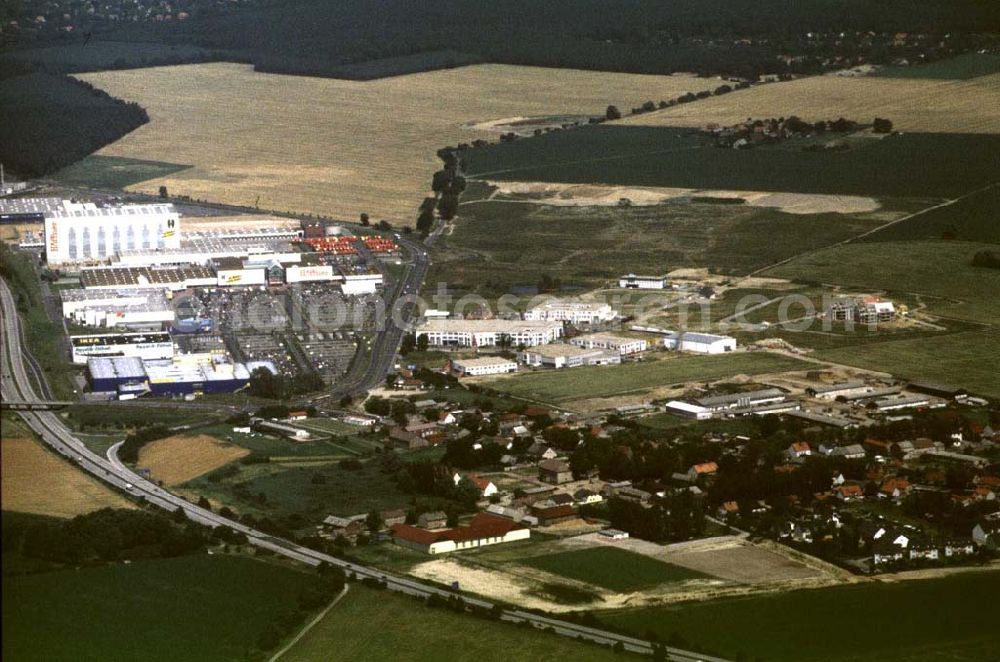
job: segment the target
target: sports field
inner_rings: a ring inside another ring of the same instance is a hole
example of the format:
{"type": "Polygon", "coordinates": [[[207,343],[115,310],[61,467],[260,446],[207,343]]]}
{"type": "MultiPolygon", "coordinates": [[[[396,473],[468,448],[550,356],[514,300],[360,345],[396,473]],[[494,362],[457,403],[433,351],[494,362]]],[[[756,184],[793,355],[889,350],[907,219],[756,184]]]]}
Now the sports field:
{"type": "Polygon", "coordinates": [[[299,591],[315,583],[315,575],[243,557],[199,555],[3,578],[3,656],[5,660],[45,660],[49,662],[105,662],[109,660],[217,661],[245,661],[262,629],[286,612],[296,610],[299,591]]]}
{"type": "Polygon", "coordinates": [[[414,599],[353,584],[348,593],[329,613],[280,659],[284,662],[312,662],[374,660],[392,660],[400,662],[435,662],[442,660],[469,662],[512,660],[530,660],[534,662],[559,662],[570,659],[585,662],[608,661],[621,658],[608,649],[535,630],[429,608],[414,599]]]}
{"type": "Polygon", "coordinates": [[[722,599],[708,602],[607,612],[600,615],[601,620],[641,635],[651,630],[666,640],[674,633],[701,647],[730,658],[794,662],[861,662],[871,660],[882,662],[981,662],[995,659],[1000,646],[1000,630],[996,626],[1000,612],[995,596],[1000,590],[1000,571],[958,574],[948,577],[887,583],[872,582],[855,585],[804,590],[737,599],[722,599]]]}
{"type": "Polygon", "coordinates": [[[2,476],[0,483],[3,510],[54,516],[67,518],[107,507],[118,508],[133,508],[132,503],[52,452],[48,451],[19,424],[5,419],[3,423],[3,433],[0,445],[2,476]]]}
{"type": "Polygon", "coordinates": [[[662,584],[681,582],[693,579],[702,579],[710,577],[702,573],[620,549],[607,547],[595,547],[586,549],[567,551],[524,559],[524,564],[550,573],[620,592],[629,592],[662,584]]]}
{"type": "Polygon", "coordinates": [[[249,450],[236,445],[221,441],[209,435],[177,435],[154,441],[142,447],[139,453],[137,466],[150,470],[150,477],[170,486],[182,483],[202,475],[249,454],[249,450]]]}
{"type": "MultiPolygon", "coordinates": [[[[466,129],[464,125],[504,119],[568,114],[602,115],[609,103],[624,107],[709,88],[715,81],[688,76],[654,76],[497,65],[479,65],[364,82],[255,73],[248,65],[216,63],[82,74],[78,76],[117,97],[141,104],[150,114],[151,122],[98,152],[98,156],[152,161],[169,170],[170,164],[193,166],[130,186],[129,190],[156,192],[164,184],[172,194],[281,211],[307,212],[353,220],[362,212],[399,223],[412,223],[434,171],[441,166],[434,153],[442,147],[481,138],[498,139],[495,131],[466,129]]],[[[79,181],[79,167],[73,170],[73,181],[79,181]]]]}
{"type": "Polygon", "coordinates": [[[749,375],[804,370],[813,365],[787,357],[761,353],[738,353],[721,356],[687,356],[673,355],[657,360],[613,366],[581,367],[545,371],[493,380],[485,383],[491,388],[518,397],[536,401],[557,403],[583,399],[607,397],[688,382],[703,382],[740,374],[749,375]]]}
{"type": "Polygon", "coordinates": [[[758,86],[747,90],[622,119],[621,124],[639,126],[682,126],[701,127],[709,123],[731,125],[749,118],[764,118],[796,115],[807,121],[846,118],[869,124],[875,116],[891,119],[896,130],[911,132],[1000,133],[1000,114],[986,110],[1000,107],[1000,73],[991,74],[965,80],[938,80],[914,77],[904,78],[824,75],[758,86]]]}

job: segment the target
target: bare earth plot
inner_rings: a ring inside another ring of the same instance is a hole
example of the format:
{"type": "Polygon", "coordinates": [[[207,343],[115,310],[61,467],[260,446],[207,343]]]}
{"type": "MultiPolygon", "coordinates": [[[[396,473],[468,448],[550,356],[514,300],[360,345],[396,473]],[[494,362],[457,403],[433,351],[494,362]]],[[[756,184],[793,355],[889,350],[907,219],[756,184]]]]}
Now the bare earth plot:
{"type": "Polygon", "coordinates": [[[496,140],[496,133],[486,128],[475,130],[468,127],[499,119],[581,114],[602,115],[609,103],[623,107],[707,89],[719,81],[688,76],[652,76],[499,65],[480,65],[363,82],[254,73],[247,65],[217,63],[83,74],[79,77],[117,97],[140,103],[149,113],[151,122],[101,150],[98,155],[186,164],[191,168],[132,185],[128,189],[154,193],[165,184],[171,193],[239,205],[253,205],[259,196],[260,208],[315,213],[353,219],[362,212],[400,222],[411,221],[436,169],[441,167],[434,153],[442,147],[481,138],[496,140]]]}
{"type": "Polygon", "coordinates": [[[139,452],[138,466],[150,470],[151,477],[169,486],[176,485],[186,482],[249,454],[249,449],[228,443],[207,435],[188,436],[178,435],[154,441],[143,447],[139,452]]]}
{"type": "Polygon", "coordinates": [[[623,119],[619,123],[640,126],[702,126],[713,122],[723,125],[730,125],[751,118],[797,115],[806,120],[835,119],[839,116],[868,123],[876,116],[890,118],[896,130],[924,132],[1000,133],[1000,114],[991,109],[1000,108],[1000,73],[961,81],[867,77],[821,76],[759,86],[747,90],[623,119]]]}
{"type": "MultiPolygon", "coordinates": [[[[5,436],[0,443],[2,476],[0,480],[1,496],[3,510],[69,518],[103,508],[133,508],[132,503],[42,447],[41,443],[27,436],[5,436]]],[[[4,421],[5,433],[8,424],[4,421]]]]}

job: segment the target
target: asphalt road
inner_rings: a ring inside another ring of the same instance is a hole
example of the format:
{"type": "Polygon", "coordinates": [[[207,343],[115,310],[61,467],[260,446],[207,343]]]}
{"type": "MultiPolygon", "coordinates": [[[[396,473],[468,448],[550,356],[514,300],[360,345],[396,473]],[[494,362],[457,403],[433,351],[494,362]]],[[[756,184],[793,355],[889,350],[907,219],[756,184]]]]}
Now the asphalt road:
{"type": "MultiPolygon", "coordinates": [[[[447,598],[453,596],[456,592],[339,559],[263,532],[199,507],[138,475],[120,461],[117,455],[121,442],[109,448],[106,457],[93,453],[65,425],[57,415],[49,411],[18,412],[23,420],[46,444],[80,468],[113,487],[126,492],[152,505],[172,512],[181,509],[190,520],[212,527],[225,526],[245,534],[251,544],[316,567],[323,562],[341,567],[360,578],[372,578],[384,582],[387,589],[422,597],[437,594],[447,598]]],[[[25,367],[29,353],[23,345],[20,320],[11,291],[4,280],[0,279],[0,306],[3,322],[3,339],[0,345],[0,395],[5,399],[33,402],[44,400],[35,391],[25,367]]],[[[514,623],[527,622],[538,628],[549,628],[559,634],[607,645],[621,642],[629,651],[652,654],[651,642],[619,634],[583,626],[516,609],[503,609],[500,619],[514,623]]],[[[393,358],[402,329],[393,333],[388,328],[384,348],[392,347],[392,356],[384,356],[364,373],[364,379],[382,378],[379,371],[393,358]]],[[[677,662],[727,662],[722,659],[673,648],[665,648],[668,658],[677,662]]],[[[405,289],[419,283],[420,265],[427,266],[425,259],[416,263],[410,277],[403,279],[398,287],[405,289]]],[[[461,593],[466,603],[491,610],[493,603],[461,593]]]]}

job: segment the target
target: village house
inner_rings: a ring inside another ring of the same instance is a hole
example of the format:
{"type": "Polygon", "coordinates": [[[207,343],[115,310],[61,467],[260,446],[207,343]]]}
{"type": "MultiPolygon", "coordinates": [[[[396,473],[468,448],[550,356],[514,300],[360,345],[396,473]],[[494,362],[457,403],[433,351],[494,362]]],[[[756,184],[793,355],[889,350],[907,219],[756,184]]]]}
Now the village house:
{"type": "Polygon", "coordinates": [[[322,532],[324,536],[331,538],[343,537],[352,543],[356,542],[358,536],[364,532],[366,515],[357,515],[349,517],[341,517],[330,515],[323,520],[322,525],[322,532]]]}
{"type": "Polygon", "coordinates": [[[691,466],[688,471],[687,474],[690,480],[695,480],[703,476],[712,476],[718,472],[718,464],[715,462],[707,462],[703,463],[697,464],[691,466]]]}
{"type": "Polygon", "coordinates": [[[539,473],[539,480],[556,485],[571,482],[574,478],[569,463],[558,460],[550,459],[541,461],[538,465],[539,473]]]}
{"type": "Polygon", "coordinates": [[[587,489],[581,488],[576,491],[573,495],[575,502],[579,505],[585,505],[603,502],[603,497],[597,493],[587,489]]]}
{"type": "Polygon", "coordinates": [[[406,511],[402,509],[382,510],[380,514],[382,521],[383,528],[391,529],[391,527],[397,524],[405,523],[406,515],[406,511]]]}
{"type": "MultiPolygon", "coordinates": [[[[491,481],[474,474],[466,474],[465,478],[469,479],[480,491],[482,497],[487,498],[496,495],[499,491],[496,485],[491,481]]],[[[456,472],[453,476],[453,481],[456,486],[460,483],[463,476],[456,472]]]]}
{"type": "Polygon", "coordinates": [[[795,459],[807,457],[812,455],[812,450],[810,446],[807,442],[793,442],[785,451],[785,455],[790,459],[795,459]]]}

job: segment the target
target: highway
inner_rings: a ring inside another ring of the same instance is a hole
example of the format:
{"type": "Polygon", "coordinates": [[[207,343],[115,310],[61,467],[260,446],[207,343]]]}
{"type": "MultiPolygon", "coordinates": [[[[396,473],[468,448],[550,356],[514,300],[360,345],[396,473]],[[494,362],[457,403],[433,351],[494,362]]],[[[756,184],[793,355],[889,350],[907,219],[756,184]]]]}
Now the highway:
{"type": "MultiPolygon", "coordinates": [[[[46,444],[80,468],[113,487],[126,492],[152,505],[171,512],[181,509],[190,520],[211,527],[225,526],[245,534],[251,544],[312,566],[325,562],[340,567],[360,578],[372,578],[384,582],[387,589],[422,597],[438,594],[446,598],[454,596],[456,592],[339,559],[260,531],[197,506],[143,478],[121,462],[117,455],[120,443],[108,449],[107,458],[92,452],[65,425],[58,415],[50,411],[20,411],[19,415],[46,444]]],[[[23,343],[20,320],[12,294],[6,282],[0,279],[0,306],[3,322],[0,393],[5,401],[39,402],[46,398],[37,394],[25,368],[30,355],[23,343]]],[[[575,624],[516,609],[503,609],[501,620],[517,623],[527,622],[538,628],[551,628],[555,633],[607,645],[620,642],[630,651],[648,654],[653,652],[650,642],[620,634],[575,624]]],[[[718,658],[666,647],[667,658],[678,662],[727,662],[718,658]]],[[[490,602],[462,594],[465,603],[486,609],[494,607],[490,602]]],[[[364,373],[367,377],[377,373],[386,362],[382,361],[364,373]]],[[[415,280],[408,278],[399,283],[402,288],[415,280]]],[[[420,272],[418,261],[411,276],[420,272]]],[[[391,334],[385,342],[393,342],[391,334]]]]}

